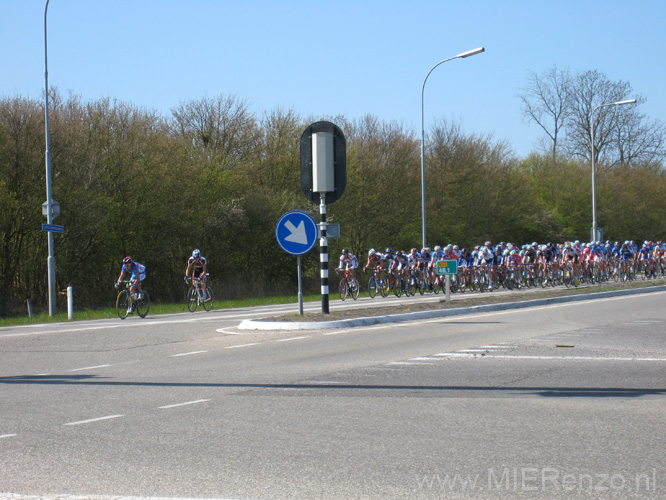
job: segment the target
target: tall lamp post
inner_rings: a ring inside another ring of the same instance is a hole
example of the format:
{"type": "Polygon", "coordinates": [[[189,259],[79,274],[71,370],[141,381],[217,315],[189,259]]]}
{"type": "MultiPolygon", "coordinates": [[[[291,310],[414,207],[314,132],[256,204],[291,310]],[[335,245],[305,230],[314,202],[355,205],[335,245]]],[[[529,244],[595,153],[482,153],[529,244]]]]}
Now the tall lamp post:
{"type": "Polygon", "coordinates": [[[590,124],[591,130],[591,176],[592,198],[592,227],[591,240],[595,241],[599,240],[598,235],[597,212],[596,209],[596,184],[595,161],[594,129],[594,114],[599,108],[610,106],[616,106],[628,104],[633,104],[637,102],[635,98],[630,100],[617,101],[610,103],[602,104],[594,108],[591,114],[590,124]]]}
{"type": "Polygon", "coordinates": [[[426,248],[426,196],[425,192],[426,188],[425,179],[425,138],[424,115],[424,94],[426,82],[432,71],[440,65],[448,61],[459,58],[466,58],[486,51],[484,47],[479,47],[479,48],[465,52],[441,61],[431,68],[424,80],[422,88],[421,124],[422,132],[421,155],[421,180],[422,202],[422,248],[426,248]]]}
{"type": "MultiPolygon", "coordinates": [[[[49,133],[49,117],[48,96],[49,92],[48,79],[47,38],[47,15],[49,0],[47,0],[45,5],[44,22],[45,68],[45,132],[46,192],[47,196],[46,205],[46,210],[47,222],[50,226],[53,222],[53,206],[51,174],[51,163],[49,133]]],[[[53,232],[48,231],[48,256],[47,260],[48,276],[49,315],[54,316],[56,312],[56,290],[55,267],[54,244],[54,237],[53,232]]]]}

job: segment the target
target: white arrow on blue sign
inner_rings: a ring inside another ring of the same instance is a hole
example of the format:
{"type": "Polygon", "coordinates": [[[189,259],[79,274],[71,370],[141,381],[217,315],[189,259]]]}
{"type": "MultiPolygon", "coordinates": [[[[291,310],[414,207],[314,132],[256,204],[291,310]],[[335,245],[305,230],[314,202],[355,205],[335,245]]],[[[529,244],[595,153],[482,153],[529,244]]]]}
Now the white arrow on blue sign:
{"type": "Polygon", "coordinates": [[[317,225],[313,217],[306,213],[301,211],[291,211],[284,214],[279,220],[276,225],[275,232],[277,241],[283,250],[293,255],[302,255],[310,251],[316,243],[317,237],[317,225]]]}

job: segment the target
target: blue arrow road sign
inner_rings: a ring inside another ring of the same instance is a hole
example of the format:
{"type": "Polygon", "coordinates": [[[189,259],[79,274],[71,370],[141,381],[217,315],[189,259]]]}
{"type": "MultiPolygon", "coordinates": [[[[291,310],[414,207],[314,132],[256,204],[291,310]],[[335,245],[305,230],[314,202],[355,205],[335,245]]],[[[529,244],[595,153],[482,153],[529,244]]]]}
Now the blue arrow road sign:
{"type": "Polygon", "coordinates": [[[312,249],[316,242],[317,238],[317,225],[313,217],[306,213],[301,211],[291,211],[284,214],[277,222],[275,232],[277,241],[283,250],[293,255],[303,255],[312,249]]]}
{"type": "Polygon", "coordinates": [[[62,225],[50,224],[42,223],[42,229],[43,231],[59,233],[64,233],[64,226],[62,225]]]}

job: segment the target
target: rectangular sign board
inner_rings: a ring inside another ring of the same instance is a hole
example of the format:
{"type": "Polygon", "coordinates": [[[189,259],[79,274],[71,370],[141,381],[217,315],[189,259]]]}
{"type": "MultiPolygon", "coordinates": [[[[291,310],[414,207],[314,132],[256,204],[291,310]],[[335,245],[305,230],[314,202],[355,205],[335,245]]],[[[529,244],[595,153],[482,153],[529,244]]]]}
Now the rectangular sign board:
{"type": "Polygon", "coordinates": [[[450,275],[457,274],[458,270],[457,261],[455,260],[441,260],[437,262],[437,275],[450,275]]]}
{"type": "Polygon", "coordinates": [[[64,233],[64,226],[62,225],[50,224],[42,223],[42,229],[43,231],[59,233],[64,233]]]}

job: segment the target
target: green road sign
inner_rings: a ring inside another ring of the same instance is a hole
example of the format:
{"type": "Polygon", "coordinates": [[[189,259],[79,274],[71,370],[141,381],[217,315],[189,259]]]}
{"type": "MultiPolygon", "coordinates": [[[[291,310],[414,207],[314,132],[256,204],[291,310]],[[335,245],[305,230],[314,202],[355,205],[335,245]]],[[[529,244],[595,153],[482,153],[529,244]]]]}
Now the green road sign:
{"type": "Polygon", "coordinates": [[[437,262],[437,275],[450,275],[457,274],[458,270],[457,261],[455,260],[441,260],[437,262]]]}

